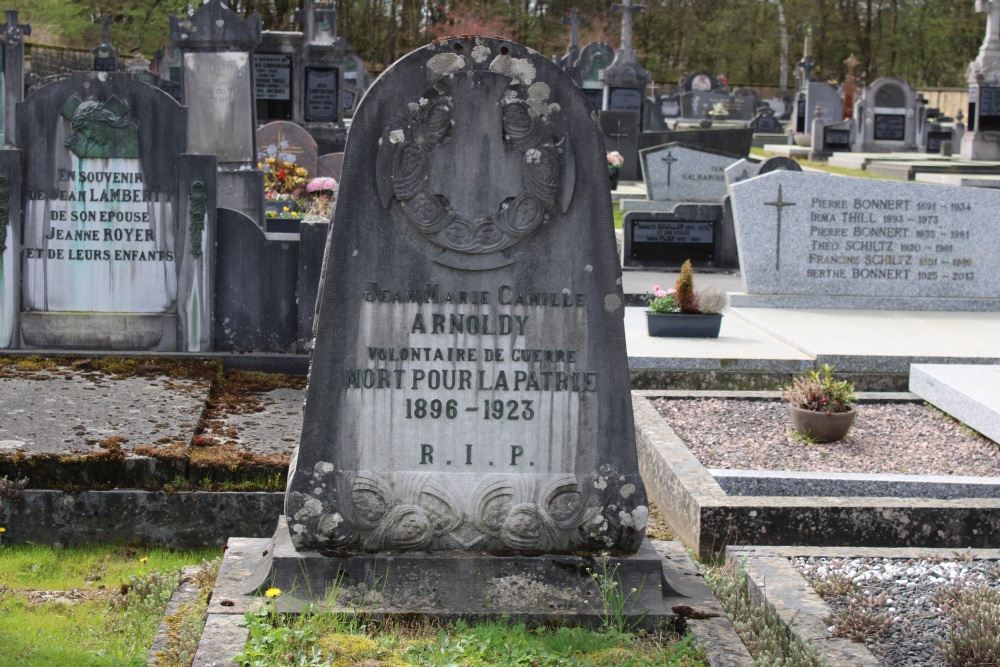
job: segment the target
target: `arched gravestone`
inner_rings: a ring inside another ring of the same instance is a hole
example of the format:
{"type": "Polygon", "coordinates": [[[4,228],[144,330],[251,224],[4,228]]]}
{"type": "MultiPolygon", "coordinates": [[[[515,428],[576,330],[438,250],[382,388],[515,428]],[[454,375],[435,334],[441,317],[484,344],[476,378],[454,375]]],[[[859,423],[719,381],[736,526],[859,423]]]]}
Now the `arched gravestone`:
{"type": "Polygon", "coordinates": [[[328,244],[301,442],[293,459],[286,498],[287,525],[295,548],[361,551],[471,551],[496,554],[635,552],[642,540],[647,514],[645,491],[638,473],[623,325],[623,306],[602,137],[585,96],[555,64],[525,47],[495,38],[445,40],[419,49],[392,65],[372,86],[356,113],[347,145],[337,211],[328,244]]]}

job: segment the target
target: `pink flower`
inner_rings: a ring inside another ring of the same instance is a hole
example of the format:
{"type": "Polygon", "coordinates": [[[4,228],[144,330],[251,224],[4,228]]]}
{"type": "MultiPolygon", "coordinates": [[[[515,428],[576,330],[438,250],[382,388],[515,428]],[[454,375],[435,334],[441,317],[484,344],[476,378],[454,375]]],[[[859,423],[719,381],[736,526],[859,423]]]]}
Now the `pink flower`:
{"type": "Polygon", "coordinates": [[[654,294],[657,298],[661,298],[667,296],[667,292],[661,289],[657,289],[654,293],[654,294]]]}
{"type": "Polygon", "coordinates": [[[659,285],[654,285],[653,288],[654,292],[657,292],[662,290],[662,287],[659,285]]]}
{"type": "Polygon", "coordinates": [[[311,180],[306,187],[307,192],[330,192],[335,191],[338,187],[337,181],[335,179],[328,177],[318,177],[311,180]]]}

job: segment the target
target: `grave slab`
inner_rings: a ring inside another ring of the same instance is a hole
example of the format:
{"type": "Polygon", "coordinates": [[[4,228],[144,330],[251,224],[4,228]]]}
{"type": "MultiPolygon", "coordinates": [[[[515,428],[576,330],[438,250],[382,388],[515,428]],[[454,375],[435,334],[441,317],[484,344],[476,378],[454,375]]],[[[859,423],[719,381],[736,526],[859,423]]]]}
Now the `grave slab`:
{"type": "Polygon", "coordinates": [[[922,161],[904,162],[903,161],[889,162],[873,161],[868,164],[867,171],[871,174],[904,181],[914,180],[916,174],[923,173],[968,174],[977,174],[1000,175],[1000,163],[992,162],[951,162],[927,160],[922,161]]]}
{"type": "Polygon", "coordinates": [[[1000,365],[976,365],[914,364],[910,370],[910,390],[936,407],[995,441],[1000,441],[1000,365]]]}
{"type": "Polygon", "coordinates": [[[943,174],[923,173],[917,173],[914,177],[915,182],[922,183],[944,185],[959,187],[1000,188],[1000,175],[943,174]]]}

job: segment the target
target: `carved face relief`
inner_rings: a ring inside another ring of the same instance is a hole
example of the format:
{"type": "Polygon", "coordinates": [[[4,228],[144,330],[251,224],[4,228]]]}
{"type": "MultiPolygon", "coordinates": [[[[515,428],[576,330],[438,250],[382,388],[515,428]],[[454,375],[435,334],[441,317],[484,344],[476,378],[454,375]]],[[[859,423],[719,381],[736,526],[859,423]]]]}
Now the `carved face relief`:
{"type": "Polygon", "coordinates": [[[71,123],[73,132],[65,142],[65,147],[81,158],[135,158],[139,157],[138,126],[129,120],[129,106],[117,96],[113,96],[105,102],[81,101],[76,95],[72,95],[59,113],[71,123]]]}

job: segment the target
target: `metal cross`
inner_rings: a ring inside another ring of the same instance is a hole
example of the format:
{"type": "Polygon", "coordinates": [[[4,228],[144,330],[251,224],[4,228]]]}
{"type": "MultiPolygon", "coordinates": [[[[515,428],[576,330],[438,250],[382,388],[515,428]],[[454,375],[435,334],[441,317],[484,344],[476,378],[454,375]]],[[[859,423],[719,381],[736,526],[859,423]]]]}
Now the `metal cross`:
{"type": "Polygon", "coordinates": [[[671,180],[672,164],[679,160],[672,155],[672,151],[668,151],[667,155],[660,159],[667,164],[667,187],[671,187],[671,180]]]}
{"type": "Polygon", "coordinates": [[[622,20],[621,48],[627,61],[631,58],[632,50],[632,41],[633,13],[642,13],[645,9],[645,5],[633,5],[631,0],[626,0],[621,4],[612,4],[612,11],[615,13],[623,13],[622,20]]]}
{"type": "Polygon", "coordinates": [[[94,18],[99,20],[102,25],[102,44],[110,44],[109,40],[110,36],[110,27],[113,23],[113,19],[110,15],[102,14],[94,18]]]}
{"type": "Polygon", "coordinates": [[[30,24],[18,24],[18,10],[9,10],[6,12],[7,22],[5,33],[7,40],[19,41],[22,36],[31,34],[31,28],[30,24]]]}
{"type": "Polygon", "coordinates": [[[578,47],[579,35],[579,27],[588,24],[588,19],[579,15],[579,9],[574,7],[571,10],[569,17],[563,17],[562,22],[563,25],[569,25],[571,28],[570,42],[569,47],[571,48],[578,47]]]}
{"type": "Polygon", "coordinates": [[[776,258],[776,262],[775,269],[779,270],[780,259],[781,237],[782,209],[788,206],[794,206],[795,203],[783,201],[782,186],[779,184],[777,201],[771,202],[765,202],[765,205],[775,206],[777,211],[777,235],[776,258]]]}

